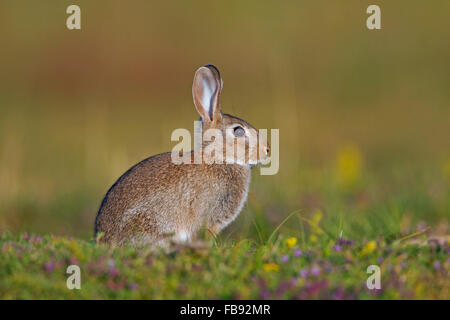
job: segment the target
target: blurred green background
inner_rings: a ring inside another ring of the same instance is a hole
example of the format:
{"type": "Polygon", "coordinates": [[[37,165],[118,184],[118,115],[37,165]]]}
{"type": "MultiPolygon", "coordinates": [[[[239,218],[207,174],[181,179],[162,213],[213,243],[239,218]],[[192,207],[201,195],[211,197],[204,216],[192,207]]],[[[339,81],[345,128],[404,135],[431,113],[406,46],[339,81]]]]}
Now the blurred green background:
{"type": "MultiPolygon", "coordinates": [[[[419,226],[430,225],[434,234],[447,234],[450,213],[450,1],[444,0],[432,1],[222,1],[36,1],[2,0],[0,8],[0,229],[75,236],[90,239],[96,212],[106,190],[129,167],[150,155],[171,150],[170,133],[176,128],[193,129],[193,120],[198,118],[192,103],[191,88],[193,73],[200,66],[211,62],[220,68],[224,79],[223,110],[247,120],[257,128],[280,128],[280,172],[274,176],[260,176],[255,169],[248,202],[239,218],[224,234],[232,238],[265,237],[289,214],[297,209],[305,220],[320,216],[328,232],[354,238],[397,235],[415,231],[419,226]],[[81,6],[82,31],[66,29],[66,9],[71,3],[81,6]],[[380,5],[382,30],[369,31],[366,27],[366,8],[373,3],[380,5]]],[[[293,218],[282,227],[292,233],[303,230],[302,218],[293,218]]]]}

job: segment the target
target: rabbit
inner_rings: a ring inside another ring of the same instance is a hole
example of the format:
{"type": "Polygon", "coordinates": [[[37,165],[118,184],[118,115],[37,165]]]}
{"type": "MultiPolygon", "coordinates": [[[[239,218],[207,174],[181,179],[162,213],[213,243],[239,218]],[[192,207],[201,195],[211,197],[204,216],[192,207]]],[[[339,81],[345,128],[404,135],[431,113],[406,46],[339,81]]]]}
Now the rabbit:
{"type": "MultiPolygon", "coordinates": [[[[245,155],[237,153],[231,160],[225,152],[221,155],[226,159],[221,163],[206,163],[206,161],[176,164],[171,160],[171,152],[154,155],[136,164],[122,175],[107,192],[100,206],[95,221],[95,236],[99,236],[99,241],[112,246],[121,246],[127,244],[134,246],[149,245],[166,248],[173,244],[187,244],[196,242],[199,232],[204,228],[213,235],[217,234],[238,216],[247,198],[251,175],[251,168],[269,159],[270,148],[266,138],[260,135],[248,122],[221,112],[221,97],[223,82],[219,71],[214,65],[206,65],[195,71],[192,90],[195,107],[200,116],[202,133],[209,129],[218,129],[226,139],[225,148],[233,148],[240,143],[245,146],[245,155]],[[257,144],[253,150],[248,143],[256,138],[257,144]]],[[[201,147],[188,152],[191,159],[199,155],[207,159],[204,149],[210,143],[203,141],[201,147]]]]}

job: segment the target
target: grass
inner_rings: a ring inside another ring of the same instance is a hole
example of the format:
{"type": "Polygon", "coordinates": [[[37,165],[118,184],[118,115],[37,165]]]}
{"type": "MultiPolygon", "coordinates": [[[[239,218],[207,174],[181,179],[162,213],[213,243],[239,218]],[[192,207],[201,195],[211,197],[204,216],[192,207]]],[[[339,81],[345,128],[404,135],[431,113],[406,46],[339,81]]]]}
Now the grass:
{"type": "Polygon", "coordinates": [[[318,236],[314,241],[302,244],[295,236],[287,238],[285,234],[271,237],[272,242],[262,243],[246,240],[224,244],[220,242],[208,249],[195,250],[187,248],[169,254],[151,252],[148,248],[109,248],[90,241],[51,236],[42,237],[23,234],[16,236],[3,232],[0,237],[0,247],[2,254],[0,261],[0,298],[5,299],[255,299],[446,299],[450,297],[448,272],[450,264],[448,242],[428,239],[423,232],[414,235],[414,243],[405,238],[390,242],[379,240],[359,242],[341,238],[333,239],[325,235],[318,236]],[[81,267],[81,289],[68,290],[66,286],[67,277],[66,268],[73,263],[81,267]],[[366,283],[369,276],[367,269],[369,265],[379,265],[381,272],[381,289],[368,290],[366,283]]]}

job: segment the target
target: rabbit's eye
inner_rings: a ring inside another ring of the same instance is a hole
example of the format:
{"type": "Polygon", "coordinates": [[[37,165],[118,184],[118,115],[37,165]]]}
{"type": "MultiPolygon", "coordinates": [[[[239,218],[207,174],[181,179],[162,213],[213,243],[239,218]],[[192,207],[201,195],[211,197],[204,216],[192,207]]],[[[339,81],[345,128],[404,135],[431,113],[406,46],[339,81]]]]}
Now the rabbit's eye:
{"type": "Polygon", "coordinates": [[[235,127],[234,130],[234,135],[237,137],[241,137],[245,135],[245,131],[242,127],[238,126],[239,127],[235,127]]]}

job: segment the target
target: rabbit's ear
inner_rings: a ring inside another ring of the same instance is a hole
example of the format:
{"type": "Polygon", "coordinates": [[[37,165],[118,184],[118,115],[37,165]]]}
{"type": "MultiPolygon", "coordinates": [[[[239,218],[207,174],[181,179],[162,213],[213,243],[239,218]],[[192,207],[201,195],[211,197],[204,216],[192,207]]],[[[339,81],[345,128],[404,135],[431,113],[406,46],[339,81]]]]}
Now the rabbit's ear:
{"type": "Polygon", "coordinates": [[[212,65],[208,65],[199,68],[196,72],[194,76],[193,86],[192,90],[194,103],[198,112],[204,121],[215,121],[221,116],[220,103],[220,99],[223,83],[218,69],[212,65]]]}

